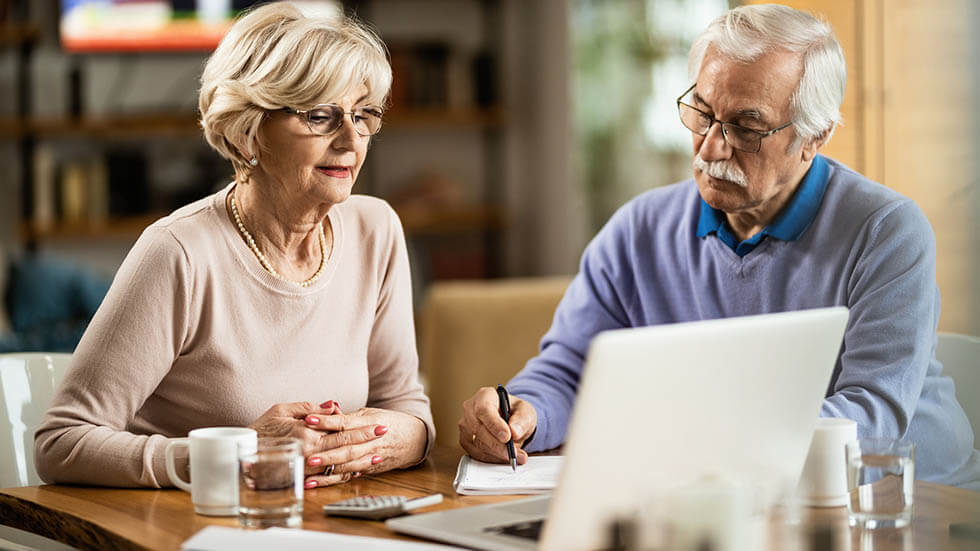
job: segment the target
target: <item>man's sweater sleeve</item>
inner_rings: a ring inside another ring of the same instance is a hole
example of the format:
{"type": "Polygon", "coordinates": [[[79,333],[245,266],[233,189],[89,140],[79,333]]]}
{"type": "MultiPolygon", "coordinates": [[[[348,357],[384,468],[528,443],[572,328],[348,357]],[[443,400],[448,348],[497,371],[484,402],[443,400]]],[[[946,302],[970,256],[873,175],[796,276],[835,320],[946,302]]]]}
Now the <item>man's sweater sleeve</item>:
{"type": "Polygon", "coordinates": [[[905,437],[918,403],[932,355],[939,315],[939,301],[936,286],[936,264],[935,241],[931,227],[924,215],[913,202],[906,200],[885,205],[871,217],[861,239],[854,243],[856,262],[848,283],[849,322],[844,337],[844,348],[838,367],[840,372],[830,396],[826,398],[820,413],[824,416],[849,418],[857,421],[861,437],[905,437]]]}
{"type": "Polygon", "coordinates": [[[551,328],[542,339],[539,353],[507,384],[510,393],[531,403],[537,413],[537,429],[531,443],[525,448],[529,451],[542,451],[560,446],[564,441],[583,369],[586,352],[593,337],[601,331],[629,327],[627,307],[635,292],[631,260],[632,224],[631,203],[619,210],[586,248],[579,270],[557,308],[551,328]]]}

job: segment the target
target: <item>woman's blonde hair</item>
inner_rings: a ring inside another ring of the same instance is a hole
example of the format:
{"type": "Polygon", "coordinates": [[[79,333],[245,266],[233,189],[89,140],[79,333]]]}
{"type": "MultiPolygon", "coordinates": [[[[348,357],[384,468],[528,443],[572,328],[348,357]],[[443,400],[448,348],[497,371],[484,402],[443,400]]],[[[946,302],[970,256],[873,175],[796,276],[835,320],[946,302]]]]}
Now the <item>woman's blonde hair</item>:
{"type": "Polygon", "coordinates": [[[249,11],[237,20],[206,63],[201,79],[199,102],[201,125],[208,143],[224,157],[231,161],[238,181],[246,180],[251,171],[250,159],[262,150],[259,128],[267,112],[287,107],[303,109],[338,98],[363,84],[367,89],[367,103],[384,107],[390,88],[392,76],[386,48],[378,36],[364,24],[341,13],[304,13],[303,9],[289,2],[278,2],[263,5],[249,11]]]}

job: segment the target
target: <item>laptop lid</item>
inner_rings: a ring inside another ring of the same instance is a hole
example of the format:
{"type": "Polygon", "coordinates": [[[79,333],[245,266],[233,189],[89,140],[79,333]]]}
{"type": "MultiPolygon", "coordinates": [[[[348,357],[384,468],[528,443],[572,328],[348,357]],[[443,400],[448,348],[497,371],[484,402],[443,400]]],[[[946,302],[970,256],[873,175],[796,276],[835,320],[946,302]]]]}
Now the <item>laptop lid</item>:
{"type": "Polygon", "coordinates": [[[839,351],[847,321],[847,308],[837,307],[611,331],[600,333],[591,343],[564,450],[566,460],[544,528],[541,550],[595,549],[605,544],[613,520],[648,505],[661,493],[711,476],[763,484],[775,494],[790,492],[798,480],[839,351]]]}
{"type": "Polygon", "coordinates": [[[494,527],[547,516],[539,548],[546,550],[596,549],[605,546],[613,519],[650,504],[661,492],[708,477],[762,481],[777,491],[795,488],[840,348],[847,319],[846,307],[829,308],[602,332],[592,341],[564,449],[565,463],[554,495],[403,517],[386,521],[396,531],[481,549],[535,549],[533,541],[500,534],[494,527]]]}

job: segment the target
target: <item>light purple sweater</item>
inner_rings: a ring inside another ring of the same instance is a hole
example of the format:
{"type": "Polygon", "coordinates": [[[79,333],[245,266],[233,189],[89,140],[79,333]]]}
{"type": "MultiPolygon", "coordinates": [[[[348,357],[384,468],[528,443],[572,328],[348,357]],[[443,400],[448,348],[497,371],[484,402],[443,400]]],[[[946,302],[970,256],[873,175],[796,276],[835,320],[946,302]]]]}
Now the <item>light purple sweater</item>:
{"type": "Polygon", "coordinates": [[[602,330],[844,305],[850,309],[850,319],[821,415],[856,419],[860,437],[904,436],[916,443],[916,478],[980,490],[980,453],[973,449],[974,437],[969,422],[955,397],[954,386],[935,357],[936,332],[940,311],[933,230],[921,210],[910,200],[828,158],[828,184],[815,218],[797,240],[763,239],[755,249],[741,258],[715,235],[696,236],[702,202],[693,179],[643,193],[618,210],[585,250],[579,271],[557,309],[552,326],[541,342],[541,352],[507,385],[511,393],[529,401],[536,409],[539,424],[529,451],[555,448],[564,442],[589,340],[602,330]]]}

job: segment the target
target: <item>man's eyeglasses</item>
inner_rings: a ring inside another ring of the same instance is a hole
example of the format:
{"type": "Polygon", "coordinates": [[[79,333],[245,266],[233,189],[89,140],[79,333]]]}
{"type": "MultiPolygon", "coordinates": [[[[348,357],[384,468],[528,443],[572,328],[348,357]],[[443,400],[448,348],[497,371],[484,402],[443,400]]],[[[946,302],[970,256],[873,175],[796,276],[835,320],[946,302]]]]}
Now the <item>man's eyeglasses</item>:
{"type": "Polygon", "coordinates": [[[695,107],[680,101],[696,87],[696,83],[677,98],[677,106],[682,124],[691,131],[700,136],[705,136],[716,121],[721,125],[722,133],[726,142],[733,148],[741,151],[755,153],[761,149],[762,139],[793,125],[792,120],[777,128],[764,132],[751,129],[732,123],[722,121],[707,113],[695,107]]]}
{"type": "Polygon", "coordinates": [[[344,116],[349,115],[357,133],[362,136],[369,136],[378,133],[381,127],[383,111],[380,107],[374,106],[358,107],[349,112],[335,104],[319,104],[308,110],[301,110],[289,108],[283,108],[287,112],[299,115],[305,118],[312,133],[324,136],[332,134],[342,126],[344,116]]]}

